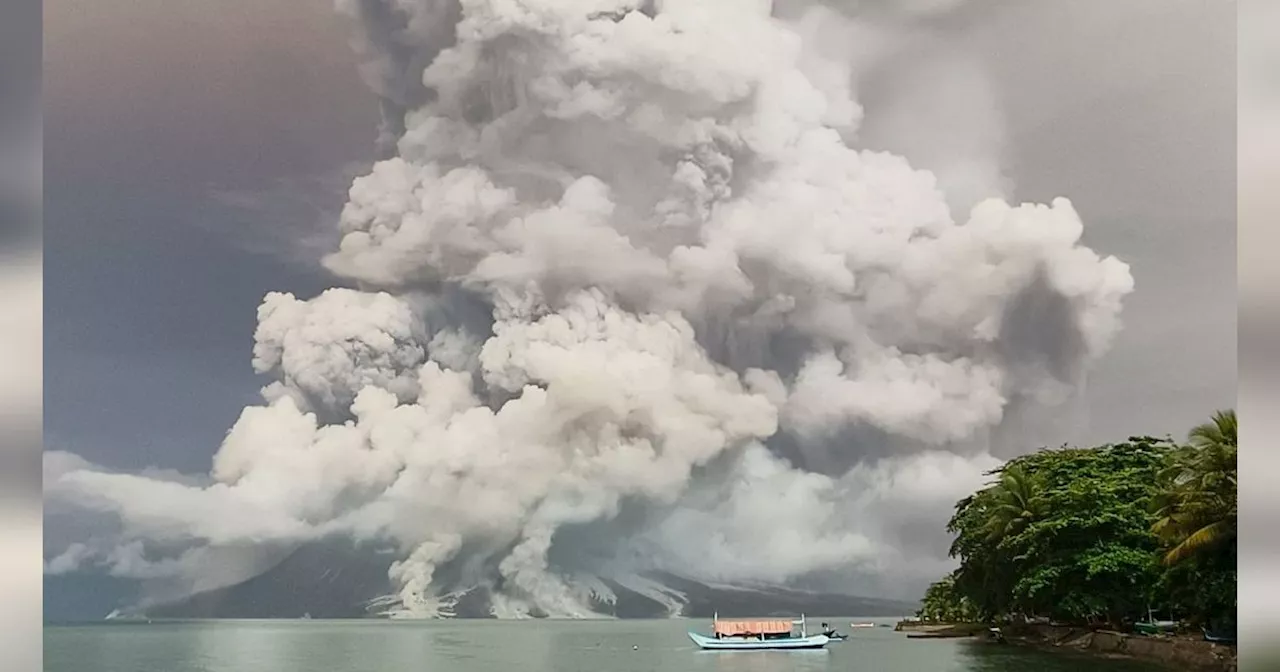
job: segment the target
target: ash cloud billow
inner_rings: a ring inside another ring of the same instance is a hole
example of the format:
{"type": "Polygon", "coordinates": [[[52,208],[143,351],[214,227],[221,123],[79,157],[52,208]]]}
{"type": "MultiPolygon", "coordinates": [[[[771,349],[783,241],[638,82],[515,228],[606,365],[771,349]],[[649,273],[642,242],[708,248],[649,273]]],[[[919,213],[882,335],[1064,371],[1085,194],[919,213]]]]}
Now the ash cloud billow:
{"type": "Polygon", "coordinates": [[[312,298],[270,293],[260,308],[252,365],[270,378],[262,404],[245,409],[216,454],[208,482],[109,472],[62,458],[46,482],[47,499],[115,521],[52,556],[47,572],[99,565],[201,586],[212,549],[281,549],[335,536],[392,549],[391,593],[378,602],[388,614],[415,617],[447,616],[468,591],[483,587],[496,616],[593,616],[620,585],[679,607],[680,597],[652,577],[670,575],[709,583],[822,585],[842,590],[912,591],[946,569],[945,551],[918,531],[940,530],[954,500],[975,488],[994,465],[993,437],[1078,386],[1120,327],[1121,302],[1134,286],[1127,265],[1081,245],[1082,222],[1067,200],[1015,206],[993,197],[959,213],[935,177],[896,155],[859,148],[856,52],[816,48],[813,15],[832,8],[792,1],[782,16],[763,0],[343,0],[340,5],[363,23],[359,45],[383,105],[387,157],[354,181],[340,219],[341,243],[323,262],[345,285],[312,298]]]}

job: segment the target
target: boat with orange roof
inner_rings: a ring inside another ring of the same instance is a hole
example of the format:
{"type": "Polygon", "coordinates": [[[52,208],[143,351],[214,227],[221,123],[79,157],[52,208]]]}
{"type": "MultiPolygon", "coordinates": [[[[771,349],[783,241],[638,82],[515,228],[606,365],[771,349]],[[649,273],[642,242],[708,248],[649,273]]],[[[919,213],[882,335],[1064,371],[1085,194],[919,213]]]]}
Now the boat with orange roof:
{"type": "Polygon", "coordinates": [[[809,635],[803,613],[799,620],[746,619],[719,620],[718,611],[713,617],[712,637],[689,631],[689,638],[703,650],[799,650],[824,648],[832,639],[825,634],[809,635]]]}

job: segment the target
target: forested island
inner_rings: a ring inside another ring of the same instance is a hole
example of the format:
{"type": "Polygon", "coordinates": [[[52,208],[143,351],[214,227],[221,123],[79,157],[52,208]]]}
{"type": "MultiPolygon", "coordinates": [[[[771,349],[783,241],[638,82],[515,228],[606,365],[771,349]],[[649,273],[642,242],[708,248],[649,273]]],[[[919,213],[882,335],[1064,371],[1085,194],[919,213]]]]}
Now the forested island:
{"type": "Polygon", "coordinates": [[[959,568],[929,588],[917,616],[926,621],[958,623],[1023,623],[1034,620],[1128,632],[1152,620],[1176,621],[1180,629],[1234,637],[1236,608],[1237,506],[1237,422],[1234,410],[1216,412],[1210,421],[1191,429],[1186,442],[1144,436],[1092,448],[1045,449],[1011,460],[990,474],[995,478],[988,486],[958,502],[946,529],[955,537],[949,553],[960,561],[959,568]]]}

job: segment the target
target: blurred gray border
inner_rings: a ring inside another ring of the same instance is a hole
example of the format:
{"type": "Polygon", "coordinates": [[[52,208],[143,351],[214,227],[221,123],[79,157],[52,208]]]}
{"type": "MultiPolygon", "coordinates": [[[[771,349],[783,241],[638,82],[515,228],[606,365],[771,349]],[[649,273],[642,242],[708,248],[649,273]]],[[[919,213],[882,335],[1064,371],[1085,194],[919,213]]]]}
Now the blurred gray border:
{"type": "Polygon", "coordinates": [[[41,669],[42,658],[41,633],[42,596],[40,464],[42,421],[42,270],[41,266],[42,210],[41,120],[42,4],[39,0],[3,0],[0,4],[0,531],[0,643],[1,668],[15,672],[41,669]]]}
{"type": "Polygon", "coordinates": [[[1238,131],[1237,150],[1238,210],[1238,408],[1244,419],[1241,428],[1241,503],[1239,573],[1240,671],[1280,669],[1280,645],[1274,635],[1280,631],[1280,491],[1275,485],[1280,459],[1275,443],[1280,421],[1275,412],[1280,402],[1280,309],[1280,266],[1276,259],[1280,246],[1280,24],[1280,3],[1273,0],[1241,0],[1238,4],[1238,131]]]}
{"type": "Polygon", "coordinates": [[[40,145],[41,123],[40,105],[42,44],[42,3],[38,0],[5,0],[0,6],[0,250],[11,254],[15,249],[28,250],[39,245],[41,228],[40,221],[40,145]]]}

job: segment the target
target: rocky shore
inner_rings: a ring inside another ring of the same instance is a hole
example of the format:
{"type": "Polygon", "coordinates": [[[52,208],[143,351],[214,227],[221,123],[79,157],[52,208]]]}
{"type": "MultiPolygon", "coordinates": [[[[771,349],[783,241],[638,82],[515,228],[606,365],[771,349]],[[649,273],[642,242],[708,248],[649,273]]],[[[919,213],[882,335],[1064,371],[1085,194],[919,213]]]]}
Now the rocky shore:
{"type": "MultiPolygon", "coordinates": [[[[1194,636],[1165,636],[1155,637],[1078,627],[1027,624],[1016,626],[1006,626],[1001,629],[1009,643],[1112,657],[1124,657],[1156,663],[1178,670],[1197,670],[1205,672],[1237,672],[1237,655],[1235,646],[1210,642],[1194,636]]],[[[986,635],[989,626],[981,624],[924,622],[907,620],[898,623],[894,628],[914,639],[960,638],[986,635]]]]}
{"type": "Polygon", "coordinates": [[[1189,636],[1163,636],[1157,637],[1075,627],[1044,625],[1025,625],[1005,630],[1011,642],[1043,647],[1126,657],[1163,664],[1177,670],[1200,670],[1206,672],[1237,672],[1237,655],[1235,646],[1206,641],[1199,637],[1189,636]]]}

